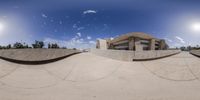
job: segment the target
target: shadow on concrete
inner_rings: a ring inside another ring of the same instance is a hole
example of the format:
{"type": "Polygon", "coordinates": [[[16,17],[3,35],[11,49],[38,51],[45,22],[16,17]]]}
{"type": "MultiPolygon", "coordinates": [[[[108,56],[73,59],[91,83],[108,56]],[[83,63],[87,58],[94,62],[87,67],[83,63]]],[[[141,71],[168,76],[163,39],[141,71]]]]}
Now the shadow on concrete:
{"type": "Polygon", "coordinates": [[[30,65],[35,65],[46,64],[55,62],[63,59],[74,55],[77,54],[81,53],[82,52],[78,52],[74,53],[60,57],[59,57],[52,59],[45,60],[39,61],[26,61],[14,59],[3,57],[0,56],[0,60],[1,59],[11,62],[19,64],[30,65]]]}

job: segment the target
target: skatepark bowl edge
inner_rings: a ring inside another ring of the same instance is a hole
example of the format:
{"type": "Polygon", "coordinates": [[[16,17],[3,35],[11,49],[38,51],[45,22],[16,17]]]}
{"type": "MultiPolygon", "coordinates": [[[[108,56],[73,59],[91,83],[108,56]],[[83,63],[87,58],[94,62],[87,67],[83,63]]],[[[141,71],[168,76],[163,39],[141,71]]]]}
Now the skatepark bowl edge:
{"type": "Polygon", "coordinates": [[[15,63],[22,64],[35,65],[40,64],[44,64],[51,63],[56,61],[61,60],[67,57],[71,56],[75,54],[81,53],[81,52],[77,50],[65,49],[10,49],[8,50],[0,50],[0,59],[1,59],[15,63]]]}
{"type": "MultiPolygon", "coordinates": [[[[134,53],[130,51],[120,58],[119,57],[126,51],[120,51],[121,53],[118,51],[109,51],[105,55],[105,51],[93,50],[86,52],[76,54],[51,63],[33,65],[16,63],[1,59],[0,60],[0,100],[67,100],[65,99],[74,100],[200,100],[200,94],[200,58],[193,55],[193,51],[189,52],[181,51],[158,51],[161,53],[155,52],[136,52],[134,53]],[[137,56],[139,60],[145,58],[145,61],[133,61],[137,56]],[[161,57],[161,59],[148,60],[157,57],[161,57]],[[130,54],[132,56],[125,56],[130,54]]],[[[43,59],[57,57],[57,55],[70,54],[61,50],[59,51],[51,50],[46,53],[42,49],[40,54],[34,54],[31,50],[32,54],[27,53],[17,58],[21,60],[25,59],[29,61],[36,59],[43,54],[45,55],[39,59],[43,59]],[[30,55],[35,57],[31,58],[30,55]]],[[[0,51],[1,56],[11,55],[14,53],[3,53],[0,51]]],[[[17,53],[13,55],[22,54],[22,51],[17,51],[17,53]]],[[[195,54],[199,54],[200,51],[195,51],[195,54]]],[[[7,56],[14,59],[14,56],[7,56]]]]}

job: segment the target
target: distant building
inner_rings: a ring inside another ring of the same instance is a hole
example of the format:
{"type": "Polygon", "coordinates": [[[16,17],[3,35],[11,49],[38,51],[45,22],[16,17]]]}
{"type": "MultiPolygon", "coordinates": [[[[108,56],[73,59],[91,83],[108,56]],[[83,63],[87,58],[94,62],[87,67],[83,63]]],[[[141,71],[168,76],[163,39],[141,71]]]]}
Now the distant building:
{"type": "Polygon", "coordinates": [[[168,49],[168,45],[166,43],[164,39],[159,39],[155,38],[148,34],[140,32],[133,32],[131,33],[125,34],[111,40],[112,39],[101,39],[97,40],[97,43],[96,48],[101,49],[107,49],[124,50],[133,50],[137,51],[148,50],[163,50],[168,49]]]}
{"type": "Polygon", "coordinates": [[[107,42],[108,44],[107,40],[102,39],[98,39],[97,41],[96,48],[100,49],[104,49],[104,50],[108,49],[108,47],[107,42]]]}

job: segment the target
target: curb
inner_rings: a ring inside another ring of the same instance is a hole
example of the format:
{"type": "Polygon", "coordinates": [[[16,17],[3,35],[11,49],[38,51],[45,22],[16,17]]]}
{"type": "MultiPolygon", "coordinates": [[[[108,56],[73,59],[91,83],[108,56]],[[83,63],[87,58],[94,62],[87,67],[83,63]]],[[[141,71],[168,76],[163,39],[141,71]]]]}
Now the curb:
{"type": "Polygon", "coordinates": [[[177,53],[176,53],[164,56],[153,58],[141,59],[134,59],[131,61],[146,61],[155,60],[168,57],[181,53],[179,52],[177,53]]]}
{"type": "Polygon", "coordinates": [[[67,55],[59,57],[52,59],[37,61],[30,61],[20,60],[14,59],[3,57],[0,56],[0,60],[1,59],[11,62],[19,64],[30,65],[35,65],[46,64],[55,62],[59,60],[61,60],[68,57],[73,56],[73,55],[81,53],[82,52],[78,52],[74,53],[67,55]]]}

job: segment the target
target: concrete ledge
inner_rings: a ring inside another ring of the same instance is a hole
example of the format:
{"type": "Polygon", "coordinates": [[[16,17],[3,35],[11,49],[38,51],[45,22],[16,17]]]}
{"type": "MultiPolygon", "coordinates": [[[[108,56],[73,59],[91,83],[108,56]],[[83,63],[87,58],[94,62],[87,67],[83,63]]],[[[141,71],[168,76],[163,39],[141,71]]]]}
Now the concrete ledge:
{"type": "Polygon", "coordinates": [[[6,60],[12,62],[20,64],[26,64],[31,65],[44,64],[54,62],[65,58],[73,55],[76,54],[80,53],[81,52],[77,50],[61,49],[10,49],[8,50],[0,50],[0,59],[6,60]]]}
{"type": "Polygon", "coordinates": [[[159,59],[172,56],[180,53],[181,52],[177,52],[177,53],[167,55],[158,57],[151,58],[143,59],[133,59],[133,61],[146,61],[159,59]]]}
{"type": "Polygon", "coordinates": [[[191,54],[195,56],[200,57],[200,50],[191,50],[190,53],[191,54]]]}
{"type": "Polygon", "coordinates": [[[166,57],[180,53],[180,50],[158,50],[154,51],[156,50],[152,51],[135,51],[119,50],[105,50],[95,49],[91,49],[90,52],[95,54],[98,55],[106,57],[113,59],[125,61],[139,61],[152,60],[166,57]]]}

